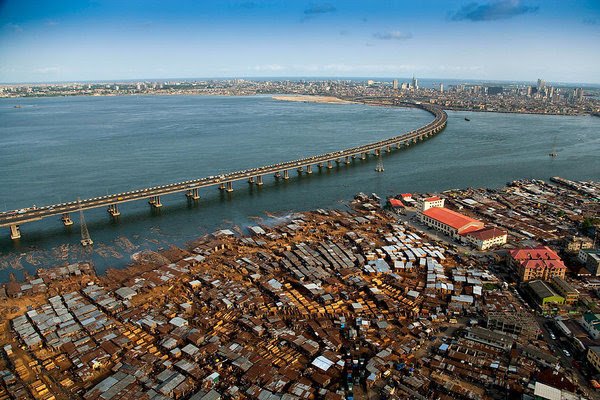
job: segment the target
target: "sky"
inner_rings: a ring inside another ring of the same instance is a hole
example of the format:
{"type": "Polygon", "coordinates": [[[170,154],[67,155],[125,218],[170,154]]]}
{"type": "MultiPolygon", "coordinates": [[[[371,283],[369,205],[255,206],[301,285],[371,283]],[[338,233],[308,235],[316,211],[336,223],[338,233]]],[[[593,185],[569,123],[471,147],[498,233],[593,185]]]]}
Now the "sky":
{"type": "Polygon", "coordinates": [[[249,0],[0,0],[0,83],[33,82],[160,79],[171,78],[266,77],[408,77],[430,78],[534,81],[539,78],[552,82],[600,83],[600,0],[429,0],[425,1],[377,0],[354,1],[249,0]]]}

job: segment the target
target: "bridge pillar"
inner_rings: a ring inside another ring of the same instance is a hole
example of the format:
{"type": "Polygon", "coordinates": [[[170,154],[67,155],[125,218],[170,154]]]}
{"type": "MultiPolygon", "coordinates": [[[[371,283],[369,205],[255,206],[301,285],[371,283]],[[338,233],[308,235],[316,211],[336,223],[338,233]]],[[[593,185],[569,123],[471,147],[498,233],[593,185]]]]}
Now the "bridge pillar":
{"type": "Polygon", "coordinates": [[[10,225],[10,238],[13,240],[19,239],[21,236],[19,225],[10,225]]]}
{"type": "Polygon", "coordinates": [[[284,178],[284,180],[288,180],[289,178],[289,172],[288,170],[284,170],[283,180],[284,178]]]}
{"type": "Polygon", "coordinates": [[[350,158],[351,157],[347,156],[345,158],[345,163],[346,165],[350,164],[350,158]]]}
{"type": "Polygon", "coordinates": [[[161,204],[160,196],[152,196],[148,202],[153,208],[158,208],[162,207],[162,202],[161,204]]]}
{"type": "Polygon", "coordinates": [[[64,213],[63,215],[62,213],[61,219],[64,225],[65,226],[69,226],[73,225],[73,222],[70,217],[69,213],[64,213]]]}
{"type": "Polygon", "coordinates": [[[327,162],[327,169],[332,169],[333,167],[332,162],[333,161],[329,160],[327,162]]]}
{"type": "Polygon", "coordinates": [[[108,206],[108,213],[114,218],[120,216],[120,212],[118,209],[118,208],[117,204],[112,204],[108,206]]]}
{"type": "Polygon", "coordinates": [[[356,159],[357,155],[356,157],[356,154],[353,154],[351,157],[353,160],[356,159]]]}
{"type": "Polygon", "coordinates": [[[249,177],[248,179],[248,183],[251,184],[255,183],[254,182],[254,177],[249,177]]]}
{"type": "Polygon", "coordinates": [[[303,168],[302,167],[298,167],[297,170],[298,174],[301,174],[303,172],[303,168]]]}
{"type": "Polygon", "coordinates": [[[401,149],[402,144],[400,143],[402,142],[398,142],[397,144],[396,142],[396,147],[397,149],[401,149]]]}
{"type": "Polygon", "coordinates": [[[389,154],[392,150],[391,146],[389,144],[386,149],[386,150],[389,154]]]}
{"type": "Polygon", "coordinates": [[[321,162],[317,164],[317,167],[320,169],[322,169],[324,165],[323,164],[322,162],[321,162]]]}
{"type": "Polygon", "coordinates": [[[189,199],[194,200],[198,200],[199,198],[199,190],[198,188],[194,188],[187,191],[186,196],[189,199]]]}
{"type": "Polygon", "coordinates": [[[338,157],[335,161],[337,166],[338,165],[341,163],[341,159],[339,158],[338,157]]]}
{"type": "Polygon", "coordinates": [[[367,155],[366,151],[365,153],[361,153],[361,160],[366,160],[367,156],[367,155]]]}
{"type": "Polygon", "coordinates": [[[256,178],[256,185],[261,186],[263,185],[263,179],[262,175],[258,175],[256,178]]]}
{"type": "Polygon", "coordinates": [[[274,176],[276,179],[280,179],[281,178],[281,174],[279,171],[275,173],[274,176]]]}
{"type": "Polygon", "coordinates": [[[307,165],[306,168],[306,173],[308,174],[312,174],[313,170],[312,172],[312,165],[307,165]]]}
{"type": "Polygon", "coordinates": [[[380,155],[381,151],[381,149],[375,149],[374,152],[375,155],[378,156],[380,155]]]}
{"type": "Polygon", "coordinates": [[[226,183],[226,191],[228,192],[232,192],[233,190],[232,182],[231,181],[226,183]]]}
{"type": "Polygon", "coordinates": [[[220,183],[219,188],[221,190],[225,190],[225,183],[220,183]]]}

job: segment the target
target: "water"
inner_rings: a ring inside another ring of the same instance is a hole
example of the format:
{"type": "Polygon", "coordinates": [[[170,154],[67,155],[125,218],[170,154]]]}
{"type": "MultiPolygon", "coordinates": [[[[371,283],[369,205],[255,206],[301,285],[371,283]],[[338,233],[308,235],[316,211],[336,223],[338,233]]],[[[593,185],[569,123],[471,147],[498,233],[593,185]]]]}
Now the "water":
{"type": "MultiPolygon", "coordinates": [[[[428,123],[433,117],[422,110],[364,106],[281,102],[265,97],[131,96],[127,97],[86,97],[0,100],[0,208],[9,209],[67,201],[210,175],[292,159],[362,144],[405,132],[428,123]]],[[[365,161],[356,160],[353,164],[298,177],[292,170],[290,181],[278,181],[266,176],[263,188],[251,187],[245,182],[236,182],[231,196],[214,188],[201,190],[199,205],[188,204],[183,194],[162,197],[163,207],[158,213],[142,201],[120,205],[121,218],[113,223],[104,209],[86,211],[86,221],[95,244],[92,252],[82,249],[79,243],[78,217],[74,215],[75,225],[68,230],[55,218],[21,226],[23,238],[17,242],[10,241],[7,228],[0,234],[0,281],[6,280],[10,271],[29,271],[66,262],[92,260],[100,272],[109,267],[122,267],[128,263],[132,252],[183,244],[203,234],[225,227],[245,227],[260,220],[268,220],[271,212],[279,216],[295,211],[341,206],[357,192],[375,192],[383,196],[401,192],[436,191],[460,187],[498,187],[510,180],[522,178],[547,179],[554,175],[583,180],[600,178],[600,118],[457,112],[449,112],[448,128],[441,134],[407,150],[384,154],[385,173],[375,173],[376,158],[365,161]],[[548,156],[556,137],[558,157],[553,159],[548,156]]]]}

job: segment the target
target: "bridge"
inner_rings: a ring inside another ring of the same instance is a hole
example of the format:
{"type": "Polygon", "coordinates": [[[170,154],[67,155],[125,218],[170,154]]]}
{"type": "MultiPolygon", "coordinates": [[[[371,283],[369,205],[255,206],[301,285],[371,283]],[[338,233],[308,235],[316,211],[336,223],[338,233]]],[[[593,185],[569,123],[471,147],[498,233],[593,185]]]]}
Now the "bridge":
{"type": "Polygon", "coordinates": [[[152,207],[158,208],[162,207],[161,196],[177,193],[185,193],[189,200],[197,201],[199,197],[199,189],[213,186],[217,186],[221,190],[228,192],[233,192],[233,182],[246,180],[251,184],[261,186],[265,175],[273,174],[276,179],[289,179],[289,172],[295,170],[299,173],[311,174],[314,167],[332,169],[334,164],[350,164],[352,159],[359,158],[365,160],[372,152],[379,157],[383,151],[390,152],[394,149],[398,149],[412,145],[424,140],[440,132],[446,127],[447,119],[447,114],[440,108],[430,104],[396,102],[392,104],[407,107],[416,107],[429,112],[435,117],[433,121],[423,127],[407,133],[379,141],[334,152],[327,153],[296,160],[283,162],[275,164],[180,182],[103,196],[38,207],[32,207],[0,213],[0,227],[8,227],[10,231],[10,237],[15,240],[21,238],[20,225],[36,221],[53,216],[59,216],[65,226],[73,225],[70,213],[102,207],[106,207],[110,215],[114,218],[120,216],[119,204],[146,199],[152,207]]]}

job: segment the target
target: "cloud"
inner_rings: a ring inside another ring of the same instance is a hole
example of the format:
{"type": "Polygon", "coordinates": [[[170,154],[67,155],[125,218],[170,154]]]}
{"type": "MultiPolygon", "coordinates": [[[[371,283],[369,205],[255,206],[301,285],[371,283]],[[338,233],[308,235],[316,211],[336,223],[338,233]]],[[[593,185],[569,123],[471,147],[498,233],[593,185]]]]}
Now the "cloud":
{"type": "Polygon", "coordinates": [[[467,20],[475,22],[484,21],[489,21],[505,19],[509,19],[524,14],[535,13],[539,10],[539,6],[529,6],[522,4],[521,0],[500,0],[495,2],[483,3],[478,3],[474,2],[467,4],[462,7],[455,13],[450,18],[455,21],[467,20]]]}
{"type": "Polygon", "coordinates": [[[308,8],[304,10],[304,14],[308,16],[321,14],[332,13],[336,11],[336,9],[333,5],[329,4],[316,4],[312,5],[308,8]]]}
{"type": "Polygon", "coordinates": [[[583,21],[584,24],[587,25],[598,25],[598,20],[594,18],[585,18],[583,21]]]}
{"type": "Polygon", "coordinates": [[[251,68],[253,70],[259,72],[274,72],[281,71],[286,69],[287,68],[283,66],[278,64],[267,64],[265,65],[257,65],[251,68]]]}
{"type": "Polygon", "coordinates": [[[34,69],[33,72],[37,74],[55,74],[60,72],[62,68],[54,66],[52,67],[42,67],[34,69]]]}
{"type": "Polygon", "coordinates": [[[398,31],[387,31],[385,32],[377,32],[373,34],[373,37],[377,39],[384,40],[407,40],[412,38],[413,36],[410,32],[406,32],[406,33],[398,31]]]}
{"type": "Polygon", "coordinates": [[[4,25],[6,29],[7,29],[13,32],[18,33],[23,32],[23,28],[20,25],[12,23],[8,23],[4,25]]]}

